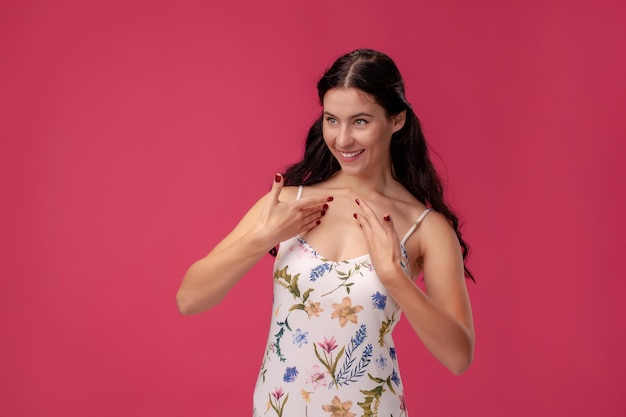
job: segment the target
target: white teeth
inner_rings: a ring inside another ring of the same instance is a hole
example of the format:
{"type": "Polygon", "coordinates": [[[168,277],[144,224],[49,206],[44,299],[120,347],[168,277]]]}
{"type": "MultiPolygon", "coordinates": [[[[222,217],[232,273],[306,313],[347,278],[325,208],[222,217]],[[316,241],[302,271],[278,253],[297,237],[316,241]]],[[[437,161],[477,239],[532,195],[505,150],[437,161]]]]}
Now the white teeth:
{"type": "Polygon", "coordinates": [[[352,153],[339,152],[342,157],[348,158],[353,157],[363,152],[365,150],[359,150],[361,151],[351,152],[352,153]]]}

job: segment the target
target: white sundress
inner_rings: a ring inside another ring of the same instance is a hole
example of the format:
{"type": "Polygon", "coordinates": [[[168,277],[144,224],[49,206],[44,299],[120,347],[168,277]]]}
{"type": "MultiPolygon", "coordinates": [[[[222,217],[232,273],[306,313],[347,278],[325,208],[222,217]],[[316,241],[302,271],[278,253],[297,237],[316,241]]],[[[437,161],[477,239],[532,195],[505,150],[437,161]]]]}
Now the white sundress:
{"type": "MultiPolygon", "coordinates": [[[[333,261],[324,258],[299,235],[280,243],[274,267],[274,288],[273,311],[267,345],[253,396],[253,417],[269,416],[274,417],[407,417],[403,388],[392,333],[401,316],[401,311],[379,280],[367,254],[347,260],[333,261]]],[[[409,274],[405,243],[431,209],[426,209],[400,242],[403,254],[402,268],[409,274]]],[[[302,193],[302,185],[298,192],[298,199],[302,193]]]]}

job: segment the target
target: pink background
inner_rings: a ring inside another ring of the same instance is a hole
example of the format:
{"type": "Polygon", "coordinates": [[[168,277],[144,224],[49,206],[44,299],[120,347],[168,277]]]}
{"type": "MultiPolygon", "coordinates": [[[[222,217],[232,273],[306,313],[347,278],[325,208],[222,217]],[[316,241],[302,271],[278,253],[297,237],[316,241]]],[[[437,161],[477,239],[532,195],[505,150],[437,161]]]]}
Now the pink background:
{"type": "Polygon", "coordinates": [[[624,332],[626,278],[623,272],[625,213],[626,9],[624,1],[347,1],[109,1],[105,2],[12,0],[0,2],[0,172],[1,176],[0,291],[0,416],[250,416],[252,392],[267,335],[271,301],[271,259],[267,256],[213,311],[192,317],[179,316],[173,298],[186,268],[210,249],[271,184],[273,174],[299,157],[305,132],[318,113],[315,82],[327,66],[340,54],[361,46],[384,50],[396,60],[406,79],[408,97],[422,121],[448,186],[449,199],[465,220],[465,234],[474,249],[469,262],[479,283],[469,285],[475,314],[477,337],[475,363],[463,377],[453,377],[426,352],[404,321],[396,336],[411,416],[621,416],[626,414],[624,332]]]}

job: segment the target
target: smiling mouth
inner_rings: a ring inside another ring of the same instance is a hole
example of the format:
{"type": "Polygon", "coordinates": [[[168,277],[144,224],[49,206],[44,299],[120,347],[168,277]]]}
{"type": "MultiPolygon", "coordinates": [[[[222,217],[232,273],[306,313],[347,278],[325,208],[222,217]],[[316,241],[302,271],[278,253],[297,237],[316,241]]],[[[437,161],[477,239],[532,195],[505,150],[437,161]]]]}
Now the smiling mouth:
{"type": "Polygon", "coordinates": [[[365,149],[353,152],[343,152],[339,151],[339,153],[342,157],[346,158],[348,158],[355,157],[365,151],[363,150],[365,149]]]}

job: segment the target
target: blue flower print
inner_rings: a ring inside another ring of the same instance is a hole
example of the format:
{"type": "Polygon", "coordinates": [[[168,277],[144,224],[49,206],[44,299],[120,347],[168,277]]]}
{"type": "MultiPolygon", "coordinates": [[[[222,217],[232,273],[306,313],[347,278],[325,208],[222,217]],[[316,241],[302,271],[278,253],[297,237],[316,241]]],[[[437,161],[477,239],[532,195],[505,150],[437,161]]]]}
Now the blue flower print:
{"type": "Polygon", "coordinates": [[[366,328],[365,324],[361,324],[355,335],[352,339],[351,341],[354,345],[355,348],[361,345],[367,335],[366,328]]]}
{"type": "Polygon", "coordinates": [[[390,347],[389,350],[390,357],[392,360],[396,360],[396,349],[392,347],[390,347]]]}
{"type": "Polygon", "coordinates": [[[403,259],[408,259],[408,255],[404,245],[401,245],[402,255],[400,262],[401,267],[406,271],[407,271],[408,273],[409,269],[405,263],[404,263],[403,259]]]}
{"type": "Polygon", "coordinates": [[[378,367],[382,369],[386,368],[387,364],[387,358],[385,357],[381,354],[379,358],[375,359],[375,362],[378,367]]]}
{"type": "Polygon", "coordinates": [[[312,269],[310,275],[310,281],[314,282],[319,278],[332,269],[332,265],[329,263],[325,263],[317,266],[312,269]]]}
{"type": "Polygon", "coordinates": [[[391,381],[393,381],[398,387],[400,384],[400,379],[397,373],[395,367],[392,372],[391,381]]]}
{"type": "Polygon", "coordinates": [[[287,367],[285,373],[283,377],[283,381],[288,383],[290,382],[294,382],[298,374],[298,371],[296,367],[287,367]]]}
{"type": "Polygon", "coordinates": [[[307,339],[309,332],[302,332],[300,328],[298,328],[293,335],[293,344],[295,344],[300,348],[301,348],[303,343],[308,345],[308,339],[307,339]]]}
{"type": "Polygon", "coordinates": [[[382,294],[381,293],[377,291],[376,293],[371,296],[372,297],[373,305],[374,307],[380,310],[384,310],[386,306],[387,296],[382,294]]]}

